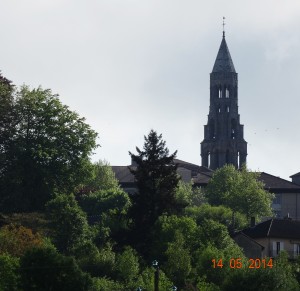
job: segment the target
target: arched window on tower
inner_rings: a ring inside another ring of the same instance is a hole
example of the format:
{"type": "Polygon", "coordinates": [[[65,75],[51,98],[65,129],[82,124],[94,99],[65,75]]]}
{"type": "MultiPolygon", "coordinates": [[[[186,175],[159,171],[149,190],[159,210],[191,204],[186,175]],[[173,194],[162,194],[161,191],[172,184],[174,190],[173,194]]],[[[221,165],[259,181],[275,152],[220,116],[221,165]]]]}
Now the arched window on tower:
{"type": "Polygon", "coordinates": [[[237,136],[237,126],[236,121],[235,119],[231,119],[231,139],[235,139],[237,136]]]}
{"type": "Polygon", "coordinates": [[[225,97],[228,98],[229,98],[229,90],[230,89],[226,88],[225,93],[225,97]]]}
{"type": "Polygon", "coordinates": [[[240,152],[238,151],[237,162],[237,166],[239,170],[241,166],[240,163],[240,152]]]}
{"type": "Polygon", "coordinates": [[[229,113],[230,111],[230,109],[228,105],[226,107],[226,112],[229,113]]]}
{"type": "Polygon", "coordinates": [[[208,163],[208,168],[210,168],[211,164],[211,156],[210,152],[207,153],[208,163]]]}
{"type": "Polygon", "coordinates": [[[221,113],[221,106],[219,106],[218,109],[218,113],[221,113]]]}
{"type": "Polygon", "coordinates": [[[221,98],[222,98],[222,90],[223,89],[219,88],[218,93],[218,97],[221,98]]]}

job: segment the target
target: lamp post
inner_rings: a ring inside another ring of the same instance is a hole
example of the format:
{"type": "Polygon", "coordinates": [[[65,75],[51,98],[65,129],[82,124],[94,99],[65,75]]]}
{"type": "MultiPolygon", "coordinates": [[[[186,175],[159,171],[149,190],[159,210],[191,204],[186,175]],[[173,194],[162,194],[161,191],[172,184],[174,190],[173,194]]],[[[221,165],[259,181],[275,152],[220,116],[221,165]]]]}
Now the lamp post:
{"type": "Polygon", "coordinates": [[[159,291],[159,267],[157,259],[156,261],[155,259],[152,263],[152,265],[155,269],[154,285],[154,291],[159,291]]]}

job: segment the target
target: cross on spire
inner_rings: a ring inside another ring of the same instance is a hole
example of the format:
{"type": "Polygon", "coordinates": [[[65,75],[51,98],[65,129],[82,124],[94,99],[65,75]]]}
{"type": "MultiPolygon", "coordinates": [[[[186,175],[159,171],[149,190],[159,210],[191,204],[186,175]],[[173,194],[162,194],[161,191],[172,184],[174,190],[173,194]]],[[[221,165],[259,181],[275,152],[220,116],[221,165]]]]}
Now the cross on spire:
{"type": "Polygon", "coordinates": [[[223,17],[223,25],[222,23],[223,27],[223,37],[225,37],[225,17],[223,17]]]}

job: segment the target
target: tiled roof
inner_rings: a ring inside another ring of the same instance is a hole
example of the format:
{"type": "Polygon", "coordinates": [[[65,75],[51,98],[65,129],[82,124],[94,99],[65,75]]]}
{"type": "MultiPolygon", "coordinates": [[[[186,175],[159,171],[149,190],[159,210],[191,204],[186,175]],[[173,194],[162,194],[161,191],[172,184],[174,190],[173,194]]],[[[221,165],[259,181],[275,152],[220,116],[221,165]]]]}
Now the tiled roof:
{"type": "Polygon", "coordinates": [[[201,166],[187,162],[178,159],[174,159],[174,162],[179,165],[177,166],[180,167],[185,168],[192,171],[192,176],[196,176],[199,173],[213,173],[213,171],[207,167],[201,166]]]}
{"type": "Polygon", "coordinates": [[[248,236],[252,238],[262,238],[266,237],[275,238],[298,239],[300,239],[300,221],[293,220],[289,219],[276,219],[274,218],[258,224],[253,227],[250,227],[243,230],[241,232],[248,236]]]}
{"type": "MultiPolygon", "coordinates": [[[[134,177],[129,170],[128,166],[112,166],[112,169],[115,174],[116,178],[121,184],[124,183],[134,183],[134,177]]],[[[133,166],[132,168],[134,168],[133,166]]]]}
{"type": "Polygon", "coordinates": [[[289,181],[283,179],[264,172],[261,172],[260,175],[259,180],[263,182],[265,185],[265,189],[270,190],[284,190],[288,189],[293,190],[299,190],[300,192],[300,185],[298,185],[289,181]]]}
{"type": "Polygon", "coordinates": [[[300,172],[297,173],[292,175],[291,174],[290,178],[298,176],[300,176],[300,172]]]}
{"type": "MultiPolygon", "coordinates": [[[[300,185],[291,182],[264,172],[261,172],[259,178],[265,185],[265,189],[270,191],[279,192],[295,192],[295,191],[300,193],[300,185]]],[[[211,170],[205,167],[190,163],[178,159],[174,159],[174,163],[178,164],[178,168],[182,168],[187,169],[191,171],[191,176],[196,186],[206,186],[208,183],[214,172],[211,170]]],[[[134,183],[134,178],[130,171],[128,167],[135,167],[131,166],[112,166],[112,168],[115,173],[116,177],[122,185],[123,184],[134,183]]]]}
{"type": "Polygon", "coordinates": [[[226,37],[223,37],[217,56],[215,62],[212,72],[234,72],[235,74],[235,69],[233,63],[225,38],[226,37]]]}

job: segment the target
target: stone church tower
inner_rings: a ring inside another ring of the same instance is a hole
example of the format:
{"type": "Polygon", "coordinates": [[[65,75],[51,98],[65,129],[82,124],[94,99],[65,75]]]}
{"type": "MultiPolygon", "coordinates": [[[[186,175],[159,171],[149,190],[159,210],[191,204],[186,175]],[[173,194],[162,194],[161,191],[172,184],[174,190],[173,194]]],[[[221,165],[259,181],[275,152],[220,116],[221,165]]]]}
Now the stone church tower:
{"type": "Polygon", "coordinates": [[[240,168],[246,162],[247,152],[247,143],[244,139],[243,125],[240,124],[240,116],[238,112],[238,75],[235,70],[225,38],[225,33],[223,30],[223,37],[212,72],[210,75],[210,105],[207,125],[204,126],[204,139],[201,144],[201,149],[202,165],[214,170],[226,164],[233,164],[236,168],[240,168]]]}

